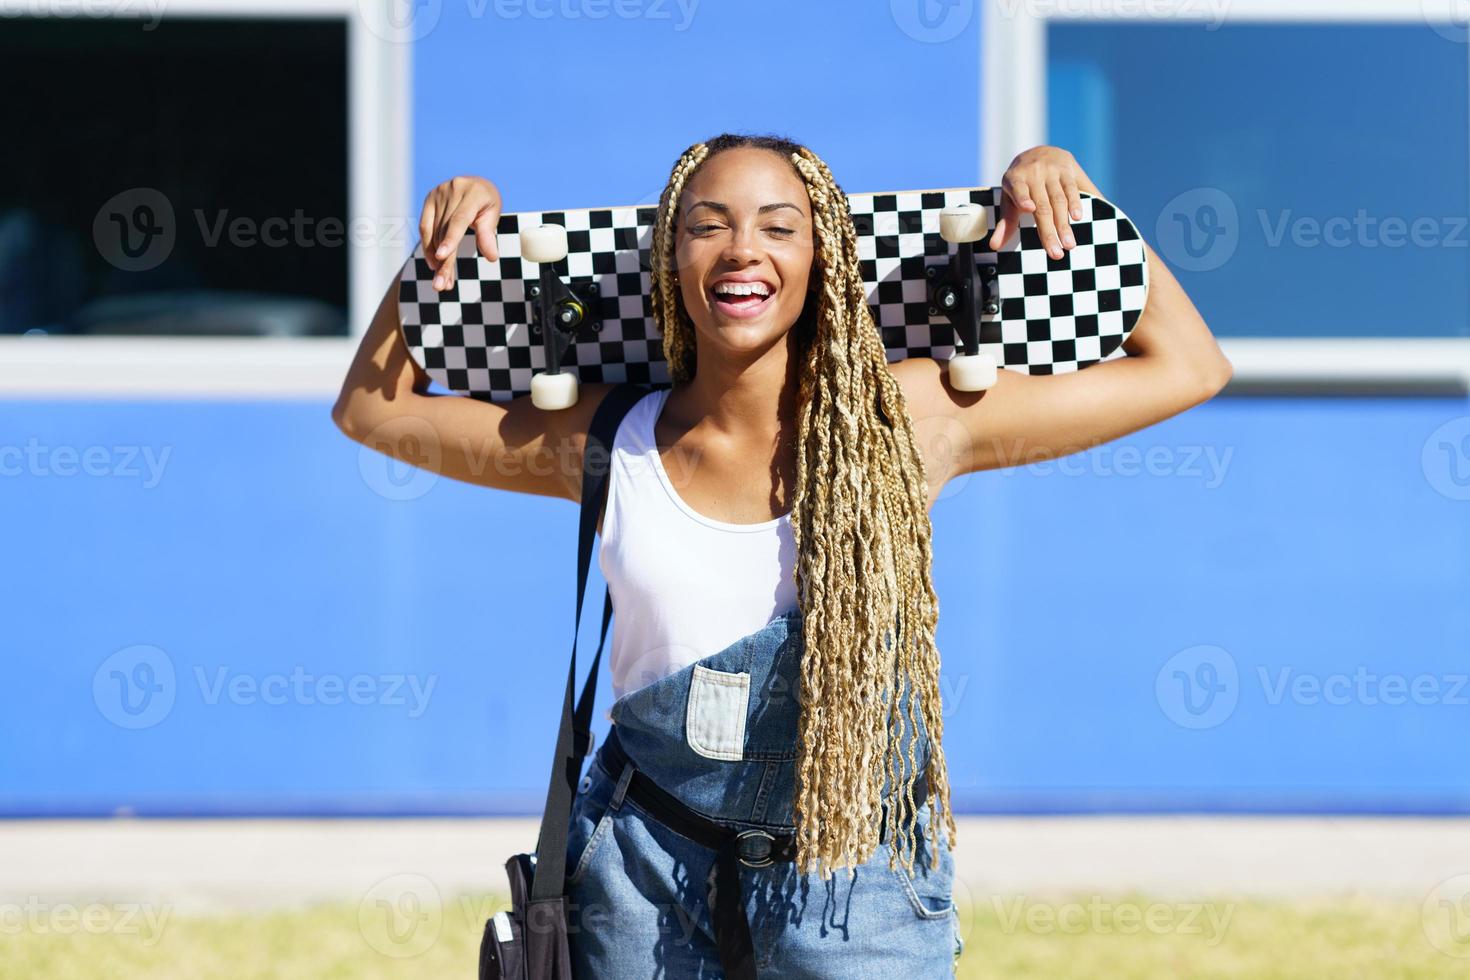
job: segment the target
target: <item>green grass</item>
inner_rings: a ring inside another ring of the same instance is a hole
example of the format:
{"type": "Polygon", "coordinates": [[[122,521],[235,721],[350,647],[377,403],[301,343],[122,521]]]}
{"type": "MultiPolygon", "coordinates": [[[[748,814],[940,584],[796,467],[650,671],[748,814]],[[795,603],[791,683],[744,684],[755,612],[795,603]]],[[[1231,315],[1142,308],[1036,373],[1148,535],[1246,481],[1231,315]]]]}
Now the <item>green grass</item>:
{"type": "MultiPolygon", "coordinates": [[[[1458,945],[1448,923],[1426,920],[1419,904],[1361,899],[1309,902],[1155,902],[1135,894],[1107,900],[985,902],[961,910],[967,933],[961,978],[1105,978],[1109,980],[1277,978],[1459,978],[1470,976],[1470,933],[1458,945]]],[[[185,918],[154,909],[151,919],[119,909],[13,911],[0,918],[0,977],[51,980],[265,978],[275,980],[473,977],[481,924],[500,899],[463,898],[419,914],[416,927],[389,934],[387,913],[371,902],[248,915],[185,918]]]]}

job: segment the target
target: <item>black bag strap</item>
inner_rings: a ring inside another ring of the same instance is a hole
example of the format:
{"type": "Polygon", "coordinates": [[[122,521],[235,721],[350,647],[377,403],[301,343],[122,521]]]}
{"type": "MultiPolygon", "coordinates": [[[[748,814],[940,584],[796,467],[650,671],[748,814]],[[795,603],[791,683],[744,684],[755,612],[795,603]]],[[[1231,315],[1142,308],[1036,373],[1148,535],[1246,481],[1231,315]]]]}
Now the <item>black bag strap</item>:
{"type": "Polygon", "coordinates": [[[567,840],[572,801],[591,738],[590,730],[600,661],[612,612],[609,592],[605,591],[599,645],[574,712],[577,641],[597,522],[609,481],[612,442],[619,424],[630,408],[651,390],[645,386],[623,382],[607,392],[590,422],[583,458],[583,479],[579,527],[576,605],[572,650],[561,721],[544,812],[536,850],[536,869],[532,884],[531,901],[554,898],[563,894],[567,840]]]}

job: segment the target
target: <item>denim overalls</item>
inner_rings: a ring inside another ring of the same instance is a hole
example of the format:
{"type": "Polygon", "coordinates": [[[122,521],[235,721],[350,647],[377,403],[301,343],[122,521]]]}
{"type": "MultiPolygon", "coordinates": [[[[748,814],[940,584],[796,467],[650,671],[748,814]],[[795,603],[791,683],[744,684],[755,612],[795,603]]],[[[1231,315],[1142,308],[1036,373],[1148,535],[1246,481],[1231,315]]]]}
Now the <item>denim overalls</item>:
{"type": "MultiPolygon", "coordinates": [[[[803,649],[800,611],[791,611],[723,649],[615,701],[610,711],[622,749],[638,768],[683,803],[732,828],[789,832],[793,827],[800,657],[803,649]]],[[[618,980],[706,978],[722,976],[705,890],[716,852],[669,831],[624,795],[633,770],[609,772],[600,747],[581,782],[571,815],[566,866],[572,960],[576,980],[618,980]]],[[[952,976],[963,942],[952,897],[953,859],[941,831],[938,868],[930,868],[930,846],[924,835],[931,819],[928,804],[918,809],[914,874],[888,867],[890,845],[885,841],[853,875],[839,868],[827,882],[814,873],[798,875],[792,862],[740,868],[741,886],[760,978],[829,977],[922,980],[952,976]]],[[[927,744],[921,731],[914,758],[924,759],[927,744]]]]}

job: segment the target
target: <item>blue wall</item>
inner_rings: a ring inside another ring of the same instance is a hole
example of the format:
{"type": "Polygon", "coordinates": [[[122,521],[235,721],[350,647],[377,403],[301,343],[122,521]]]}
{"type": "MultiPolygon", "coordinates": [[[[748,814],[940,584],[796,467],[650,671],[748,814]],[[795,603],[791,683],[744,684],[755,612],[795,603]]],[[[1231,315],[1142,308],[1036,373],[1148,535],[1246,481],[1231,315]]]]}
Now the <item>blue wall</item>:
{"type": "MultiPolygon", "coordinates": [[[[9,403],[3,404],[3,444],[37,447],[20,478],[11,453],[0,488],[8,554],[0,579],[7,613],[0,718],[0,809],[7,813],[208,812],[531,812],[543,788],[570,631],[574,506],[410,473],[337,435],[325,403],[9,403]],[[101,447],[88,475],[55,449],[101,447]]],[[[970,809],[1470,809],[1463,741],[1467,697],[1463,638],[1470,629],[1470,421],[1460,400],[1219,400],[1124,440],[1069,459],[954,480],[934,509],[948,751],[957,804],[970,809]],[[1275,690],[1281,679],[1352,677],[1359,671],[1436,679],[1429,703],[1377,704],[1393,692],[1374,681],[1340,705],[1275,690]],[[1209,699],[1195,684],[1212,672],[1225,688],[1209,699]]]]}
{"type": "MultiPolygon", "coordinates": [[[[405,470],[339,436],[322,402],[160,402],[0,402],[0,514],[4,514],[0,710],[0,814],[535,812],[543,795],[570,631],[574,505],[492,491],[405,470]]],[[[1470,622],[1470,407],[1463,399],[1225,399],[1071,459],[955,480],[934,510],[949,762],[957,806],[969,810],[1219,809],[1468,811],[1464,641],[1470,622]],[[1351,681],[1345,699],[1313,697],[1311,683],[1351,681]],[[1382,674],[1420,685],[1399,705],[1382,674]]],[[[849,190],[977,183],[977,173],[977,17],[965,2],[927,23],[902,2],[843,7],[703,1],[684,30],[680,7],[649,4],[671,14],[602,20],[468,15],[469,5],[447,4],[415,49],[415,207],[433,183],[460,172],[492,176],[513,210],[653,200],[680,149],[723,128],[784,131],[819,150],[849,190]],[[540,74],[539,89],[508,100],[499,85],[540,74]],[[553,152],[549,144],[574,136],[579,152],[553,152]]],[[[597,728],[611,695],[604,676],[597,728]]]]}
{"type": "Polygon", "coordinates": [[[599,19],[494,15],[497,5],[487,2],[483,18],[470,13],[481,5],[444,3],[436,24],[414,49],[415,202],[439,181],[463,172],[488,176],[501,187],[509,211],[656,201],[674,161],[689,144],[727,130],[782,133],[804,142],[825,159],[848,191],[969,185],[978,181],[978,16],[970,3],[958,2],[930,29],[890,10],[890,5],[684,0],[695,9],[684,30],[677,0],[621,0],[627,9],[670,15],[599,19]],[[497,86],[536,79],[510,98],[497,86]]]}

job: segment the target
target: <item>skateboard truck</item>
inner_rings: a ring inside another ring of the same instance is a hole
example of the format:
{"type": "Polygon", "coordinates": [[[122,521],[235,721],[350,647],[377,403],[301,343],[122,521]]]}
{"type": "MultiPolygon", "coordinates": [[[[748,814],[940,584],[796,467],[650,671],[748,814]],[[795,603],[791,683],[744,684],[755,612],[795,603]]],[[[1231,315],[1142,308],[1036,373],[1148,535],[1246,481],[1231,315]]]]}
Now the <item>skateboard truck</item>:
{"type": "Polygon", "coordinates": [[[986,209],[978,204],[967,203],[944,208],[940,215],[940,233],[944,241],[958,244],[958,254],[950,261],[945,278],[940,279],[940,266],[927,267],[926,273],[931,279],[930,296],[931,312],[945,316],[954,326],[957,336],[956,350],[949,362],[950,384],[959,391],[978,391],[990,388],[997,381],[997,365],[993,357],[979,352],[982,314],[995,316],[999,311],[995,283],[996,267],[992,263],[977,268],[973,244],[984,237],[989,229],[986,209]]]}
{"type": "Polygon", "coordinates": [[[557,273],[553,265],[565,259],[568,253],[566,228],[560,225],[543,224],[520,233],[522,258],[539,264],[539,283],[531,285],[532,315],[531,329],[540,332],[547,369],[531,378],[531,399],[536,408],[551,411],[564,409],[575,405],[578,399],[578,379],[575,373],[561,371],[561,363],[565,352],[579,329],[588,324],[601,326],[597,308],[599,296],[597,284],[566,284],[557,273]]]}

